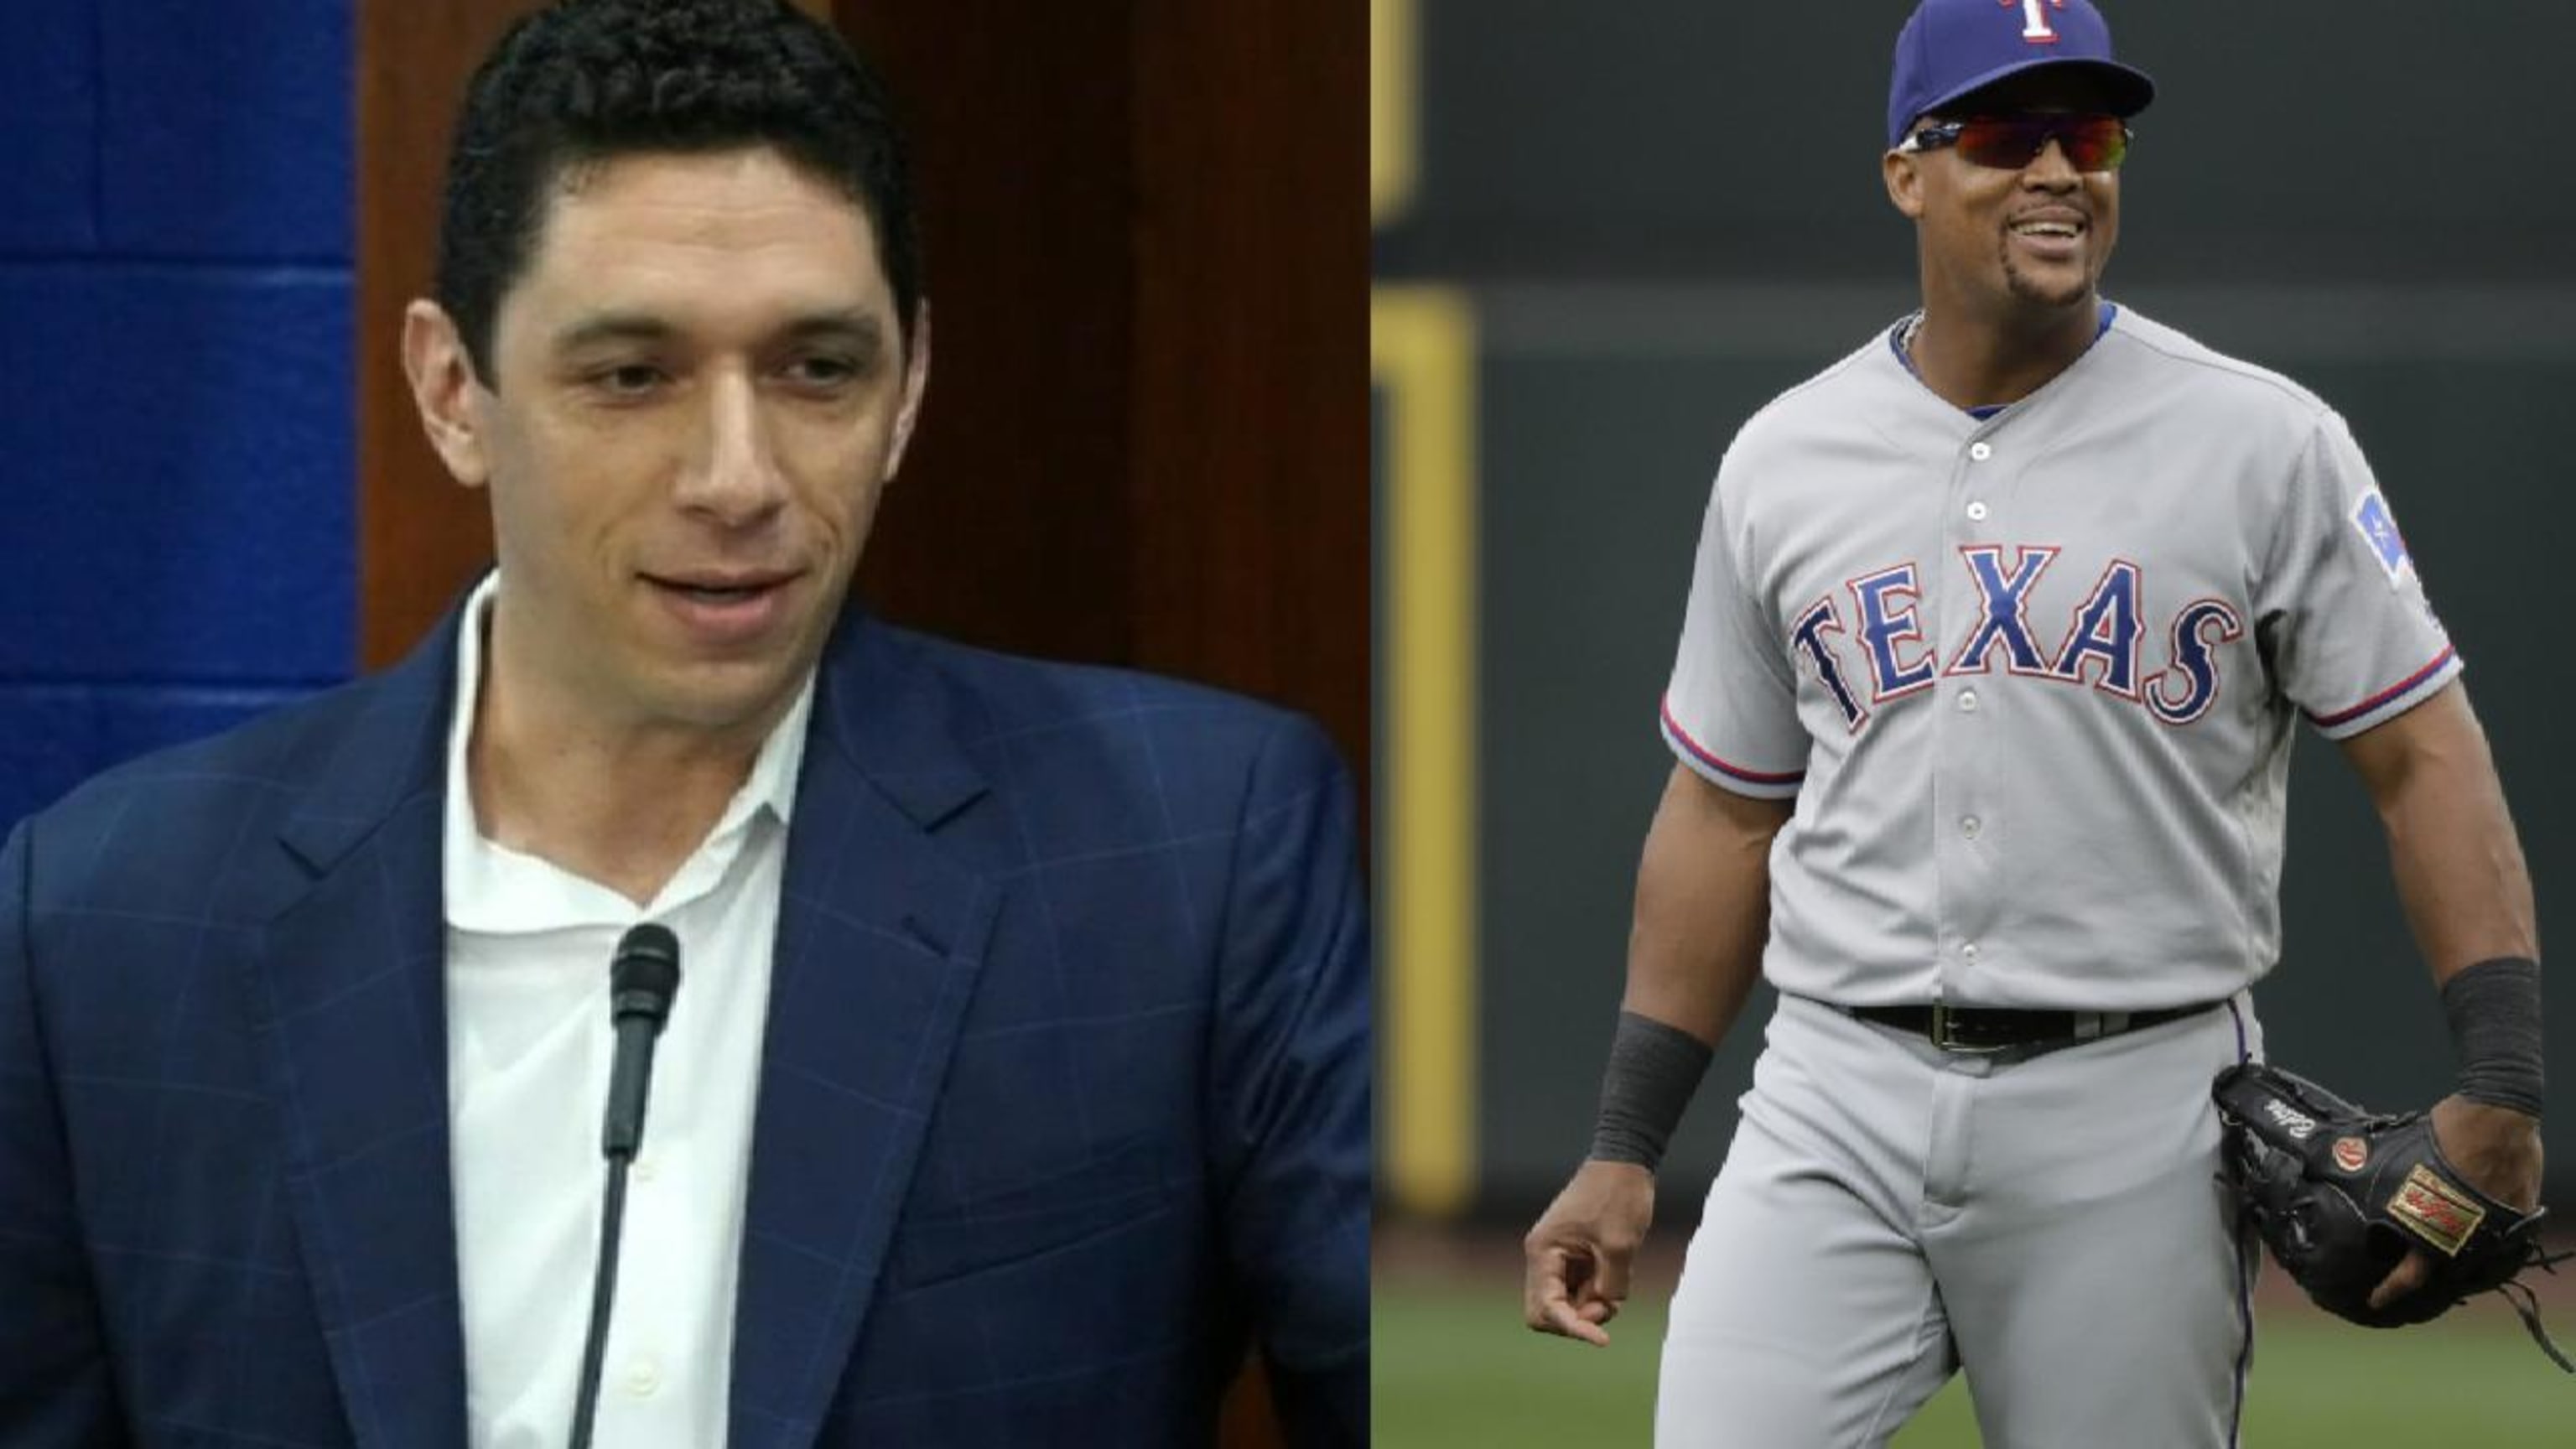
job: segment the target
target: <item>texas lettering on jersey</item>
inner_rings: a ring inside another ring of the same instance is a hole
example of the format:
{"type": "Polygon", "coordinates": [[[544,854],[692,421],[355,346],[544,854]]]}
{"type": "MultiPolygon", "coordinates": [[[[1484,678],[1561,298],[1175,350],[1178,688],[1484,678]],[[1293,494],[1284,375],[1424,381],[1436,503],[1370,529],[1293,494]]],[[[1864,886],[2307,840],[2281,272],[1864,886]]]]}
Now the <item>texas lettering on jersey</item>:
{"type": "Polygon", "coordinates": [[[1845,585],[1852,609],[1847,623],[1840,594],[1827,594],[1799,613],[1790,624],[1788,646],[1828,695],[1852,731],[1863,729],[1876,706],[1929,689],[1942,677],[1991,673],[1998,659],[2009,674],[2091,687],[2139,705],[2167,726],[2184,726],[2206,715],[2220,689],[2217,647],[2244,637],[2242,610],[2224,599],[2202,598],[2183,606],[2166,624],[2162,667],[2141,677],[2143,569],[2125,558],[2112,560],[2077,607],[2064,634],[2046,642],[2032,628],[2028,604],[2038,582],[2062,551],[2053,545],[1978,545],[1958,550],[1979,599],[1970,624],[1944,659],[1925,637],[1918,614],[1922,588],[1917,564],[1908,562],[1855,577],[1845,585]],[[1856,650],[1862,668],[1846,670],[1843,650],[1856,650]]]}

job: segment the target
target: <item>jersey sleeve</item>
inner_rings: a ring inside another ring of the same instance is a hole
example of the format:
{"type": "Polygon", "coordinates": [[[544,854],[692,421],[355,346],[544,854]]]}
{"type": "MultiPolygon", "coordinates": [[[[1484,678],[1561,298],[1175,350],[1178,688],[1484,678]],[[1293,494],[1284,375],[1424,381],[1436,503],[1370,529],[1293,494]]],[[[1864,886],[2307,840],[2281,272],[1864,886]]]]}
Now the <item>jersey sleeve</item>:
{"type": "Polygon", "coordinates": [[[2278,686],[2328,738],[2344,739],[2396,716],[2438,691],[2461,671],[2461,661],[2432,609],[2387,499],[2341,417],[2324,411],[2295,473],[2272,555],[2256,597],[2278,686]]]}
{"type": "Polygon", "coordinates": [[[1732,522],[1728,503],[1731,457],[1720,469],[1705,515],[1675,666],[1662,705],[1660,726],[1680,761],[1713,783],[1742,795],[1774,799],[1794,798],[1803,781],[1809,741],[1796,712],[1796,682],[1785,647],[1750,584],[1741,558],[1742,530],[1732,522]]]}

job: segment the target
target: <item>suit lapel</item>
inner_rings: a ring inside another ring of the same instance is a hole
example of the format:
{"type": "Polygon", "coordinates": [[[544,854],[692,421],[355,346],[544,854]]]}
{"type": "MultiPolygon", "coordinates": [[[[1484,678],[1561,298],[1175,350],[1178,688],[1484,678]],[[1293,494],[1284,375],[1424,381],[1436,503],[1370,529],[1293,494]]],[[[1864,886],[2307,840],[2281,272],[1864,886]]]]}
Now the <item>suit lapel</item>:
{"type": "MultiPolygon", "coordinates": [[[[790,835],[755,1124],[731,1391],[731,1442],[740,1449],[809,1447],[863,1330],[895,1222],[978,973],[1000,891],[942,850],[937,832],[985,791],[983,779],[950,735],[936,681],[901,640],[853,610],[824,659],[790,835]]],[[[386,677],[280,837],[307,880],[268,924],[253,968],[264,1062],[284,1119],[291,1209],[336,1382],[361,1449],[451,1449],[465,1440],[465,1375],[449,1157],[441,849],[456,613],[386,677]]]]}
{"type": "Polygon", "coordinates": [[[333,758],[318,763],[314,783],[281,835],[307,883],[267,925],[253,970],[265,1067],[285,1125],[291,1210],[342,1403],[363,1449],[454,1449],[465,1437],[464,1365],[450,1186],[441,885],[444,742],[457,621],[449,621],[380,684],[333,758]]]}
{"type": "Polygon", "coordinates": [[[755,1126],[731,1390],[731,1442],[738,1449],[802,1449],[811,1444],[863,1330],[895,1221],[978,973],[999,896],[992,884],[951,860],[935,839],[937,829],[984,791],[982,779],[946,732],[938,686],[907,645],[853,610],[824,660],[790,834],[755,1126]]]}

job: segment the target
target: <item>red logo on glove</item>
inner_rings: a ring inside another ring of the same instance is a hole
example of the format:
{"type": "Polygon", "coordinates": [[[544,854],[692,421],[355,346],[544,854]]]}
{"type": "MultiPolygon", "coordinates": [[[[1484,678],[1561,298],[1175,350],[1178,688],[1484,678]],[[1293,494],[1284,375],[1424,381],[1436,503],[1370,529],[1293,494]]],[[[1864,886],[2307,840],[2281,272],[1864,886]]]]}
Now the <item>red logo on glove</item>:
{"type": "Polygon", "coordinates": [[[2347,1173],[2358,1173],[2368,1160],[2368,1147],[2363,1138],[2347,1136],[2334,1141],[2331,1151],[2333,1161],[2338,1168],[2347,1173]]]}

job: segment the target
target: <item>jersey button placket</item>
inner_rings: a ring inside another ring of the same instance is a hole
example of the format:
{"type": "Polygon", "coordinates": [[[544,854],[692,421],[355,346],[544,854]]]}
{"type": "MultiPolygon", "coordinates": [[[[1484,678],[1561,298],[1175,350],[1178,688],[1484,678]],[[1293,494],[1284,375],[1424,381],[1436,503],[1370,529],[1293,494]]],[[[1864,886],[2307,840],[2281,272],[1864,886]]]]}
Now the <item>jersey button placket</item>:
{"type": "MultiPolygon", "coordinates": [[[[1991,927],[1994,860],[1983,846],[1992,827],[1986,816],[1983,784],[1993,751],[2001,746],[1983,713],[1989,703],[1982,679],[1974,675],[1943,683],[1955,704],[1936,724],[1935,860],[1938,919],[1940,998],[1954,1002],[1973,1002],[1981,990],[1977,970],[1983,950],[1979,938],[1991,927]]],[[[1977,437],[1955,455],[1940,586],[1943,650],[1959,647],[1973,629],[1983,605],[1958,562],[1964,545],[1995,542],[1984,526],[1992,516],[1998,449],[1987,437],[1977,437]]]]}

